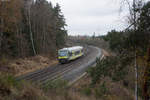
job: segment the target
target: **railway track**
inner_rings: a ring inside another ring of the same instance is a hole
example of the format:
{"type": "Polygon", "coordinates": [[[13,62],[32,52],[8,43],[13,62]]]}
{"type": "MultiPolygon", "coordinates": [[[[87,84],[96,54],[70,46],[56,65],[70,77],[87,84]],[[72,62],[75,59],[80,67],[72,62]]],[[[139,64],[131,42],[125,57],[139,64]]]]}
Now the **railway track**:
{"type": "Polygon", "coordinates": [[[92,47],[88,47],[90,46],[86,47],[85,51],[85,55],[82,57],[76,60],[69,62],[71,63],[63,64],[59,64],[45,68],[45,69],[35,71],[35,72],[30,73],[17,77],[17,80],[24,80],[36,82],[41,84],[45,84],[49,81],[55,80],[60,78],[64,78],[62,77],[67,73],[71,72],[72,70],[76,69],[82,65],[87,63],[92,57],[92,56],[96,56],[94,51],[95,49],[92,47]]]}

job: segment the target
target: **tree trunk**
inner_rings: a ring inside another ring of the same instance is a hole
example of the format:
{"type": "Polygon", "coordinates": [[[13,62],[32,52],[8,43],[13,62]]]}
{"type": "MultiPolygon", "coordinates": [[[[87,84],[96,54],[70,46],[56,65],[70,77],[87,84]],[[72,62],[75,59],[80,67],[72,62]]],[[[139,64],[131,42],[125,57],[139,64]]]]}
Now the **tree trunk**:
{"type": "Polygon", "coordinates": [[[2,18],[0,19],[1,21],[0,33],[0,52],[2,48],[2,41],[3,37],[2,39],[3,33],[3,19],[2,18]]]}
{"type": "Polygon", "coordinates": [[[30,38],[33,51],[34,55],[36,55],[36,52],[34,43],[32,30],[31,23],[30,12],[30,8],[28,8],[28,21],[30,34],[30,38]]]}
{"type": "MultiPolygon", "coordinates": [[[[137,50],[136,46],[136,42],[135,45],[135,49],[134,47],[135,51],[134,50],[135,54],[134,56],[135,56],[134,62],[135,60],[135,66],[134,64],[135,70],[135,100],[138,100],[138,73],[137,60],[136,62],[137,59],[136,48],[137,50]]],[[[133,0],[133,7],[134,13],[133,11],[134,16],[133,14],[134,27],[134,33],[136,36],[136,11],[135,13],[136,5],[136,0],[133,0]]]]}
{"type": "Polygon", "coordinates": [[[147,65],[145,69],[144,78],[143,91],[144,100],[150,100],[150,95],[149,91],[150,87],[150,46],[147,51],[148,56],[147,61],[147,65]]]}

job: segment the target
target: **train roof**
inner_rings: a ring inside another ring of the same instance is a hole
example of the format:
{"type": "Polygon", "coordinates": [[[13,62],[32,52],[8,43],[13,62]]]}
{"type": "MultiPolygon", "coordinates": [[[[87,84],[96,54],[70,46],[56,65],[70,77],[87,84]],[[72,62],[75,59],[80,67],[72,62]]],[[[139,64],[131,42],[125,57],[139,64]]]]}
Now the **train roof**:
{"type": "Polygon", "coordinates": [[[71,47],[65,48],[58,50],[61,51],[65,50],[72,51],[77,51],[83,49],[83,47],[81,46],[75,46],[71,47]]]}

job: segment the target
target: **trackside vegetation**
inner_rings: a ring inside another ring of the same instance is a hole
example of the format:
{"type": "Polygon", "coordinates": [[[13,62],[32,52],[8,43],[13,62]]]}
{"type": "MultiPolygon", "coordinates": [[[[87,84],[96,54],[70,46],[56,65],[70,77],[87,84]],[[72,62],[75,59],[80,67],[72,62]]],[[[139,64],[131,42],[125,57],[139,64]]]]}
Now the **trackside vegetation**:
{"type": "Polygon", "coordinates": [[[108,77],[112,79],[113,81],[117,81],[122,82],[123,85],[133,90],[134,92],[135,86],[135,72],[134,67],[135,69],[135,62],[137,67],[138,81],[138,96],[139,96],[145,100],[149,100],[150,96],[150,90],[149,86],[150,78],[149,74],[150,72],[150,59],[150,32],[150,24],[149,22],[150,18],[150,14],[149,10],[150,6],[150,2],[146,2],[139,7],[138,5],[135,11],[137,15],[136,24],[136,30],[133,30],[132,26],[131,29],[127,29],[124,31],[119,31],[113,30],[109,32],[106,36],[102,36],[98,37],[101,38],[109,43],[109,47],[111,51],[112,51],[114,55],[109,57],[107,57],[101,61],[98,60],[97,63],[96,67],[92,68],[88,70],[89,75],[92,79],[91,85],[92,84],[97,84],[102,81],[104,77],[108,77]]]}
{"type": "Polygon", "coordinates": [[[104,59],[100,61],[101,60],[97,60],[97,64],[96,66],[89,69],[87,70],[89,71],[87,71],[89,75],[92,79],[92,83],[91,84],[93,85],[98,83],[102,81],[100,80],[103,80],[103,78],[109,76],[107,77],[111,77],[113,81],[119,81],[125,78],[126,73],[127,75],[128,69],[127,67],[126,67],[128,63],[120,63],[120,58],[118,57],[108,57],[104,59]]]}

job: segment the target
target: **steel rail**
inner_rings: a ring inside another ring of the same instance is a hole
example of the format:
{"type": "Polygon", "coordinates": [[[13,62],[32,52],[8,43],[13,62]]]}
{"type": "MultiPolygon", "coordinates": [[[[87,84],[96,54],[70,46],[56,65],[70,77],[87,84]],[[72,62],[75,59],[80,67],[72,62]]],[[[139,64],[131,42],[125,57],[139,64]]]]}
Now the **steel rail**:
{"type": "MultiPolygon", "coordinates": [[[[76,60],[68,64],[62,65],[60,65],[60,64],[45,68],[46,69],[36,71],[19,77],[17,77],[17,80],[22,80],[20,79],[27,80],[35,81],[39,80],[40,82],[44,81],[43,82],[51,78],[54,79],[52,78],[53,76],[55,80],[55,77],[57,77],[72,69],[74,64],[78,62],[78,61],[80,59],[76,60]]],[[[89,49],[88,51],[87,49],[86,54],[88,54],[89,49]]],[[[84,60],[83,58],[82,60],[84,60]]]]}

